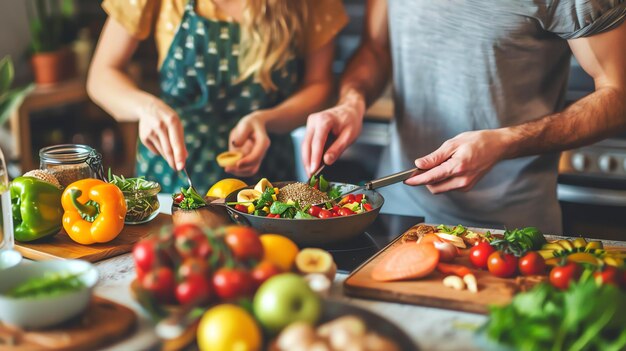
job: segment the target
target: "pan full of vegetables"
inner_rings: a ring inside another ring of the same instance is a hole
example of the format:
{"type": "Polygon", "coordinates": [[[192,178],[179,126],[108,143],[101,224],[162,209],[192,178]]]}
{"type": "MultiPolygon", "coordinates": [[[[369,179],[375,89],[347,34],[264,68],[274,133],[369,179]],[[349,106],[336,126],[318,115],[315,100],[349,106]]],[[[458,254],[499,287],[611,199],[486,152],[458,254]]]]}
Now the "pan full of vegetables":
{"type": "Polygon", "coordinates": [[[290,238],[300,245],[323,245],[347,240],[359,235],[375,220],[384,202],[382,195],[374,190],[365,190],[356,194],[341,195],[353,189],[356,185],[341,183],[328,182],[322,177],[311,180],[309,184],[292,181],[271,183],[267,179],[263,179],[256,184],[233,192],[227,196],[225,200],[229,214],[235,222],[252,226],[261,232],[281,234],[290,238]]]}

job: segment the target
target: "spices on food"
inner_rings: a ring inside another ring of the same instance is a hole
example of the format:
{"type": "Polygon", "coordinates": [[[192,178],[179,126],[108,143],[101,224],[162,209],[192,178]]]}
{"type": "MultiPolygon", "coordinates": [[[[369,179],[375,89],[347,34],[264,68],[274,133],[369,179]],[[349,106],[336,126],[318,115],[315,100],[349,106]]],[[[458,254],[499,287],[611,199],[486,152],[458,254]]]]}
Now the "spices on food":
{"type": "Polygon", "coordinates": [[[296,202],[302,207],[304,207],[329,201],[331,201],[327,194],[316,189],[304,183],[297,182],[295,183],[289,184],[281,188],[277,196],[279,201],[286,202],[290,200],[296,202]]]}

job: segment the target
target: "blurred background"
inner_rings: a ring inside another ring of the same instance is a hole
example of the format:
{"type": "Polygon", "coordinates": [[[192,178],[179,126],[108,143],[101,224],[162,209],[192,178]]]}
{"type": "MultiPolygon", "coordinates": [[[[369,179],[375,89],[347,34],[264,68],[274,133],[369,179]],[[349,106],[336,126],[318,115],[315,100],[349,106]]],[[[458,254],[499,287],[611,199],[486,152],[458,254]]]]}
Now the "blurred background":
{"type": "MultiPolygon", "coordinates": [[[[16,99],[14,113],[1,113],[7,104],[0,101],[0,146],[9,160],[11,176],[15,176],[39,166],[38,150],[45,146],[64,143],[87,144],[102,152],[105,169],[110,166],[115,174],[133,175],[137,132],[137,123],[119,123],[89,101],[85,89],[85,75],[93,50],[106,16],[98,0],[0,0],[0,58],[10,55],[15,66],[13,88],[26,88],[22,93],[23,100],[16,99]]],[[[560,166],[559,195],[563,211],[565,232],[569,234],[588,233],[598,236],[621,238],[626,227],[626,216],[622,215],[626,209],[626,136],[622,135],[585,147],[563,153],[560,166]]],[[[355,145],[346,152],[338,163],[324,172],[333,180],[355,183],[372,178],[375,173],[382,149],[389,142],[388,126],[393,114],[393,104],[389,88],[386,94],[368,110],[363,133],[355,145]]],[[[333,69],[338,76],[354,49],[358,46],[364,13],[364,0],[343,0],[351,20],[337,39],[337,51],[333,69]]],[[[157,73],[157,56],[153,37],[147,39],[141,44],[128,69],[135,82],[145,90],[158,94],[157,73]]],[[[593,91],[593,82],[573,59],[567,98],[568,104],[593,91]]],[[[298,156],[303,129],[292,132],[298,156]]],[[[299,178],[305,179],[302,167],[298,167],[299,178]]]]}

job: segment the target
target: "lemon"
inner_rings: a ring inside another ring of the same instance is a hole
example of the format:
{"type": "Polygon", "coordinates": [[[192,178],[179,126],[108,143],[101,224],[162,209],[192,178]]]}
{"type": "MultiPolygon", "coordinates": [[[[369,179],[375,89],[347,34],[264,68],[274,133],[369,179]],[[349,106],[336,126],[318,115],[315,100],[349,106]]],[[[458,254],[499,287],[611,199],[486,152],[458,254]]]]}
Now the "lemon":
{"type": "Polygon", "coordinates": [[[238,179],[232,178],[227,178],[219,181],[212,186],[208,191],[206,195],[208,197],[226,198],[229,194],[235,191],[248,186],[244,182],[238,179]]]}
{"type": "Polygon", "coordinates": [[[298,246],[290,239],[284,236],[276,234],[262,234],[260,237],[264,250],[264,255],[263,260],[268,260],[284,271],[290,271],[294,263],[299,250],[298,246]]]}
{"type": "Polygon", "coordinates": [[[232,304],[222,304],[208,310],[203,316],[198,326],[197,335],[198,347],[203,351],[237,350],[244,351],[251,351],[260,350],[262,341],[261,330],[251,315],[242,308],[232,304]]]}

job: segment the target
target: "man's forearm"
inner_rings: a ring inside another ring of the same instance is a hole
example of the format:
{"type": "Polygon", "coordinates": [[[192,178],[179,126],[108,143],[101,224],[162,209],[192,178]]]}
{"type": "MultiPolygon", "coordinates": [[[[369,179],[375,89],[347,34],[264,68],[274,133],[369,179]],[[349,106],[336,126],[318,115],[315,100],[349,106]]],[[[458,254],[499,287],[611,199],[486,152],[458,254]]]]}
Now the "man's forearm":
{"type": "Polygon", "coordinates": [[[563,111],[515,126],[501,129],[502,136],[507,139],[508,148],[506,149],[504,157],[508,159],[544,153],[561,151],[592,143],[626,130],[626,91],[611,87],[597,89],[594,93],[571,105],[563,111]]]}

